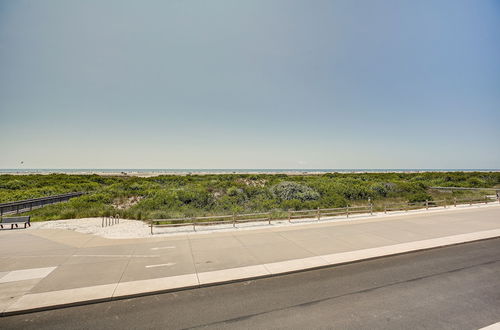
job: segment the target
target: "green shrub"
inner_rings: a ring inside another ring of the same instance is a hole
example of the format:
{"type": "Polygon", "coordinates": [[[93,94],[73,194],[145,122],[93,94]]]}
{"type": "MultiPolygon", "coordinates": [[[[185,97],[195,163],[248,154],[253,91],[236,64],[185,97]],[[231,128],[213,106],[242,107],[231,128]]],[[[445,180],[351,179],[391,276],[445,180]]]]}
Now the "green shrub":
{"type": "Polygon", "coordinates": [[[385,184],[381,183],[376,183],[371,186],[371,190],[373,191],[375,195],[377,195],[381,197],[386,197],[388,193],[388,188],[385,184]]]}
{"type": "Polygon", "coordinates": [[[317,200],[320,196],[318,192],[311,188],[305,185],[294,182],[285,181],[280,183],[276,185],[271,188],[271,192],[279,199],[284,200],[293,200],[295,199],[301,201],[317,200]]]}
{"type": "Polygon", "coordinates": [[[346,206],[348,202],[354,204],[366,204],[368,198],[395,201],[416,201],[448,199],[455,196],[463,198],[483,196],[485,192],[475,192],[465,191],[452,194],[448,192],[429,190],[430,186],[491,187],[500,186],[500,172],[452,172],[446,173],[429,172],[425,173],[336,173],[321,175],[305,175],[289,176],[284,174],[274,175],[255,174],[199,175],[182,176],[168,175],[147,178],[52,174],[48,175],[0,175],[0,202],[6,202],[85,190],[88,194],[63,203],[50,205],[30,212],[34,221],[61,219],[71,217],[76,218],[118,214],[125,218],[139,219],[164,218],[269,211],[278,213],[282,210],[293,209],[333,208],[346,206]],[[126,209],[115,210],[112,202],[116,200],[125,200],[131,196],[141,197],[140,201],[126,209]]]}
{"type": "Polygon", "coordinates": [[[408,197],[408,201],[411,203],[422,202],[429,201],[433,200],[432,196],[426,193],[422,192],[418,193],[416,193],[411,195],[408,197]]]}

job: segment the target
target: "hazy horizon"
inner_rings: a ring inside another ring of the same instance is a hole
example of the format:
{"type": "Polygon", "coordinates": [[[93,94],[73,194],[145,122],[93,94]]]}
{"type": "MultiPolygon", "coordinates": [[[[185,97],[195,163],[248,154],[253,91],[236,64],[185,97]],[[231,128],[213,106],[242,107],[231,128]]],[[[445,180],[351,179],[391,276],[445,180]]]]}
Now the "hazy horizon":
{"type": "Polygon", "coordinates": [[[447,171],[454,172],[458,172],[462,171],[467,172],[477,171],[486,172],[491,171],[495,172],[500,171],[500,168],[24,168],[21,167],[17,168],[0,168],[0,173],[23,172],[30,172],[30,171],[43,173],[53,171],[58,173],[73,172],[97,172],[101,171],[105,172],[124,171],[131,171],[146,172],[150,171],[157,172],[186,172],[190,171],[201,172],[215,172],[219,171],[224,172],[234,171],[239,172],[261,172],[265,171],[272,172],[299,172],[303,171],[320,172],[331,172],[335,171],[342,172],[360,171],[375,172],[394,172],[413,171],[432,172],[430,171],[443,172],[447,171]]]}
{"type": "Polygon", "coordinates": [[[476,1],[457,0],[427,1],[221,1],[18,1],[0,0],[0,169],[241,169],[500,169],[500,3],[494,0],[476,1]]]}

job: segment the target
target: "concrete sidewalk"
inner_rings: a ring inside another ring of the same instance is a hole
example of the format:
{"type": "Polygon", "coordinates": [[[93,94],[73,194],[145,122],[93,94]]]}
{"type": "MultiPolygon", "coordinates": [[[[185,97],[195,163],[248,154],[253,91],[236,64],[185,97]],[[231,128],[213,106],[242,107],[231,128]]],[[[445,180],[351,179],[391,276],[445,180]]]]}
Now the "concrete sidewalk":
{"type": "Polygon", "coordinates": [[[16,230],[0,232],[0,246],[2,253],[0,260],[0,311],[5,315],[92,302],[123,298],[150,293],[191,288],[225,282],[268,276],[312,268],[323,267],[354,261],[500,236],[500,204],[428,212],[409,213],[397,216],[366,218],[340,222],[304,224],[286,227],[270,227],[250,230],[203,234],[192,233],[170,237],[156,237],[136,239],[115,240],[64,230],[16,230]]]}

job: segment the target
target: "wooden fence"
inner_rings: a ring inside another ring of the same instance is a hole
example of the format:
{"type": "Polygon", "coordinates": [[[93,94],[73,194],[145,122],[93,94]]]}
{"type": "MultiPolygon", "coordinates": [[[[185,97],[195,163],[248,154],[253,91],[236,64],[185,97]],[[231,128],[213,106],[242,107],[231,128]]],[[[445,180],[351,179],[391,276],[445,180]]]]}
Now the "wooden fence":
{"type": "Polygon", "coordinates": [[[334,208],[305,210],[283,211],[224,215],[220,215],[197,217],[191,217],[167,219],[154,219],[150,220],[151,235],[154,227],[169,227],[192,226],[194,231],[196,231],[196,226],[202,226],[222,224],[231,224],[235,228],[237,223],[254,222],[266,222],[271,225],[271,221],[279,221],[288,220],[291,224],[292,220],[303,219],[320,220],[325,217],[344,216],[348,217],[358,214],[368,214],[373,215],[374,212],[406,211],[421,209],[456,207],[460,205],[486,204],[497,200],[486,196],[484,198],[443,200],[408,203],[396,203],[379,205],[370,203],[362,206],[349,206],[338,208],[334,208]]]}

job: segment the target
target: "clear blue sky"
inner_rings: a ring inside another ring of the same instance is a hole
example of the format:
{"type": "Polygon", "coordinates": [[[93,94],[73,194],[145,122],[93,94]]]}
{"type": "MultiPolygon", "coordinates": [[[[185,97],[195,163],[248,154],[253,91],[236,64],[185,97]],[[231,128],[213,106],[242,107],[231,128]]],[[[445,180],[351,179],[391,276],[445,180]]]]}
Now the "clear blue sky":
{"type": "Polygon", "coordinates": [[[18,168],[21,160],[26,168],[500,168],[500,1],[443,0],[289,1],[180,0],[176,1],[44,1],[0,0],[0,168],[18,168]]]}

